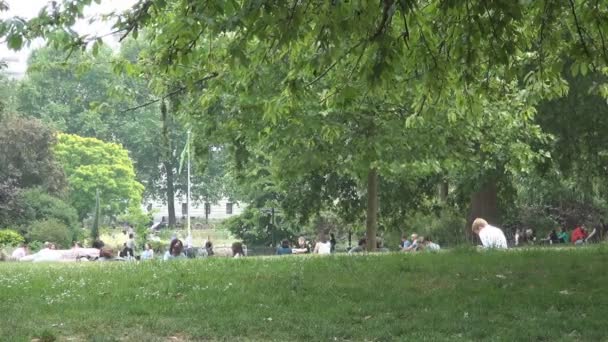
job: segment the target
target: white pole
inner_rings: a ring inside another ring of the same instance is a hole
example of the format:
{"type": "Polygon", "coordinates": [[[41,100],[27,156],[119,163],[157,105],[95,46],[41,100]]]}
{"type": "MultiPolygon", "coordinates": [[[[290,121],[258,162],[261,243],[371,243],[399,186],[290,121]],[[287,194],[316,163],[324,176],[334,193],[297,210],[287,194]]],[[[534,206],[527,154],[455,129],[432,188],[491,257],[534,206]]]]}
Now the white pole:
{"type": "Polygon", "coordinates": [[[190,143],[191,131],[192,130],[188,129],[187,136],[187,147],[188,159],[187,164],[188,162],[187,169],[187,227],[188,237],[190,241],[192,239],[191,230],[191,221],[190,223],[191,215],[191,206],[190,202],[191,194],[191,187],[190,176],[191,170],[190,147],[190,143]]]}

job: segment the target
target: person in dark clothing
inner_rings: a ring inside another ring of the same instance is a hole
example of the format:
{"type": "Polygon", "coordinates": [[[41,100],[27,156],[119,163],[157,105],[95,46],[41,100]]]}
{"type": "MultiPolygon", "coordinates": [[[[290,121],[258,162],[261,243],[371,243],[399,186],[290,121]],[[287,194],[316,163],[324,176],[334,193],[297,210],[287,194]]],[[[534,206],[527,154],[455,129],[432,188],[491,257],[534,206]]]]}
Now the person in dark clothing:
{"type": "Polygon", "coordinates": [[[283,239],[285,240],[282,240],[281,244],[277,249],[276,255],[288,255],[292,254],[292,250],[290,246],[289,242],[287,239],[283,239]]]}
{"type": "Polygon", "coordinates": [[[205,248],[206,256],[209,257],[214,256],[213,245],[211,241],[207,241],[205,244],[205,248]]]}
{"type": "Polygon", "coordinates": [[[333,252],[334,254],[337,242],[337,241],[334,234],[332,232],[330,235],[331,252],[332,254],[333,252]]]}

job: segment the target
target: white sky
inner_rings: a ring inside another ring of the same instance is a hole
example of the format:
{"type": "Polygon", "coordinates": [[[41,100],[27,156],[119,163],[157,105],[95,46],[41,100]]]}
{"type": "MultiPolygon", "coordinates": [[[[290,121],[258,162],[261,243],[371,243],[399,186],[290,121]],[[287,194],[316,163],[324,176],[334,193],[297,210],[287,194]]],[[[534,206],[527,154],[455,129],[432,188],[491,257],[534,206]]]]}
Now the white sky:
{"type": "MultiPolygon", "coordinates": [[[[92,24],[88,23],[88,18],[102,14],[106,14],[113,11],[122,11],[131,7],[137,0],[102,0],[100,5],[93,5],[85,11],[85,16],[87,19],[79,21],[74,28],[81,34],[100,35],[111,33],[111,23],[107,22],[96,22],[92,24]]],[[[8,64],[8,68],[4,71],[14,76],[19,77],[25,73],[27,60],[32,50],[44,45],[44,41],[38,40],[32,43],[29,47],[23,47],[20,51],[16,52],[9,50],[5,43],[0,43],[0,60],[4,60],[8,64]]],[[[42,7],[51,1],[49,0],[5,0],[9,6],[9,10],[5,12],[0,12],[0,18],[5,18],[19,16],[28,19],[36,16],[42,7]]],[[[109,44],[115,43],[112,37],[108,37],[103,40],[109,44]]]]}

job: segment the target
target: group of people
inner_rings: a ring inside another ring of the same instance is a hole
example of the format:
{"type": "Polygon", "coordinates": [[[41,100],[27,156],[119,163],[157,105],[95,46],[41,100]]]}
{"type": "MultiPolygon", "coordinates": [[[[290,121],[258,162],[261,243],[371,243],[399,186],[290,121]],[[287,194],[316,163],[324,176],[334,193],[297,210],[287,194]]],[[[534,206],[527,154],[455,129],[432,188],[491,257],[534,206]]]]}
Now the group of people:
{"type": "MultiPolygon", "coordinates": [[[[334,234],[330,234],[329,240],[325,234],[320,234],[314,245],[303,236],[299,237],[296,244],[292,247],[288,239],[284,239],[276,250],[276,255],[305,254],[309,253],[314,254],[330,254],[335,252],[337,243],[334,234]]],[[[430,238],[420,237],[416,234],[411,234],[411,240],[408,236],[404,236],[400,244],[400,250],[406,252],[413,252],[425,250],[435,251],[440,249],[439,245],[433,242],[430,238]]],[[[365,237],[358,240],[358,245],[347,250],[348,254],[362,253],[367,251],[367,240],[365,237]]],[[[389,252],[389,249],[385,247],[381,238],[376,238],[376,252],[389,252]]]]}
{"type": "MultiPolygon", "coordinates": [[[[145,243],[143,250],[137,257],[135,253],[136,245],[134,235],[130,233],[122,249],[117,256],[111,248],[106,247],[102,241],[98,240],[94,242],[92,248],[84,248],[76,242],[71,249],[63,250],[58,250],[52,242],[45,242],[42,249],[36,253],[30,254],[28,245],[24,243],[14,250],[9,259],[20,261],[59,261],[92,260],[106,261],[111,260],[147,260],[154,259],[154,250],[150,243],[145,243]]],[[[276,251],[276,255],[305,254],[318,254],[323,255],[335,253],[337,241],[334,234],[326,235],[321,233],[314,245],[301,235],[293,247],[287,239],[283,240],[276,251]]],[[[478,236],[481,243],[481,247],[489,249],[508,249],[507,239],[500,228],[490,225],[485,219],[478,218],[473,221],[472,232],[478,236]]],[[[161,259],[166,260],[189,258],[193,258],[200,255],[209,257],[214,255],[213,245],[211,241],[206,241],[204,248],[194,249],[189,238],[186,248],[183,242],[173,235],[168,249],[161,259]]],[[[539,240],[543,243],[570,243],[578,245],[588,242],[597,233],[595,228],[590,234],[584,226],[578,226],[570,233],[565,229],[552,230],[546,238],[539,240]]],[[[398,249],[403,252],[436,251],[442,248],[430,238],[413,233],[409,236],[403,235],[398,249]]],[[[514,245],[519,245],[523,239],[535,240],[533,232],[516,230],[514,245]]],[[[231,247],[232,257],[239,258],[246,256],[244,245],[240,242],[234,242],[231,247]]],[[[365,252],[367,248],[367,238],[361,238],[356,246],[348,250],[349,254],[365,252]]],[[[389,252],[387,248],[383,246],[382,239],[376,238],[376,252],[389,252]]]]}
{"type": "Polygon", "coordinates": [[[302,236],[299,237],[295,246],[292,247],[289,240],[287,239],[282,240],[280,246],[276,249],[276,255],[304,254],[311,253],[324,255],[333,253],[335,251],[335,247],[337,243],[334,234],[330,234],[330,239],[324,234],[320,234],[316,243],[312,247],[312,243],[302,236]]]}
{"type": "MultiPolygon", "coordinates": [[[[473,233],[477,234],[484,248],[493,248],[504,249],[508,248],[507,240],[502,230],[489,224],[483,218],[478,218],[473,221],[472,228],[473,233]]],[[[589,233],[584,225],[575,227],[571,234],[565,229],[561,227],[559,229],[551,231],[546,238],[540,240],[541,243],[557,244],[562,243],[571,243],[575,245],[585,244],[596,235],[598,229],[594,229],[589,233]]],[[[514,240],[514,246],[520,245],[523,239],[533,242],[536,240],[533,231],[529,229],[524,231],[518,229],[515,233],[514,240]]]]}
{"type": "Polygon", "coordinates": [[[90,260],[99,258],[100,249],[92,248],[83,248],[80,244],[76,242],[71,249],[57,249],[55,244],[50,242],[44,242],[42,249],[35,253],[31,253],[28,244],[24,243],[14,250],[10,256],[9,260],[18,261],[40,262],[49,261],[61,261],[90,260]]]}
{"type": "Polygon", "coordinates": [[[425,250],[428,251],[437,251],[441,249],[440,245],[432,241],[433,240],[429,237],[420,236],[414,232],[409,238],[406,234],[402,238],[400,246],[400,250],[403,252],[416,252],[425,250]]]}
{"type": "Polygon", "coordinates": [[[595,228],[589,233],[584,225],[575,227],[571,234],[565,229],[561,227],[556,231],[555,229],[550,232],[546,238],[539,240],[543,243],[555,244],[564,243],[571,243],[577,245],[583,244],[588,242],[596,235],[597,231],[595,228]]]}

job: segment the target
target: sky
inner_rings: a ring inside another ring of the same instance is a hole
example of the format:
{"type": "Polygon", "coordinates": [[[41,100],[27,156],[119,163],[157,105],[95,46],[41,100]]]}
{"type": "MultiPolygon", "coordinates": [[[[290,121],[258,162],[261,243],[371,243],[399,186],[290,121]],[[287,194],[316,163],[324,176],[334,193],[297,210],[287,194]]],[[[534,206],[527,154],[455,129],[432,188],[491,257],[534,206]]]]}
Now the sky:
{"type": "MultiPolygon", "coordinates": [[[[100,14],[105,14],[114,11],[122,11],[132,6],[137,0],[102,0],[101,5],[92,5],[85,13],[86,19],[79,21],[74,28],[81,34],[100,35],[111,33],[111,23],[105,22],[97,22],[90,24],[87,19],[100,14]]],[[[25,73],[27,66],[27,60],[32,50],[44,45],[44,41],[40,40],[36,40],[28,47],[23,47],[20,51],[16,52],[9,50],[4,42],[0,43],[0,60],[3,60],[9,65],[5,72],[14,77],[20,77],[25,73]]],[[[0,12],[0,18],[6,18],[18,16],[28,19],[36,15],[44,5],[50,2],[49,0],[5,0],[8,4],[9,10],[5,12],[0,12]]],[[[117,44],[113,37],[108,37],[103,40],[110,45],[117,44]]]]}

